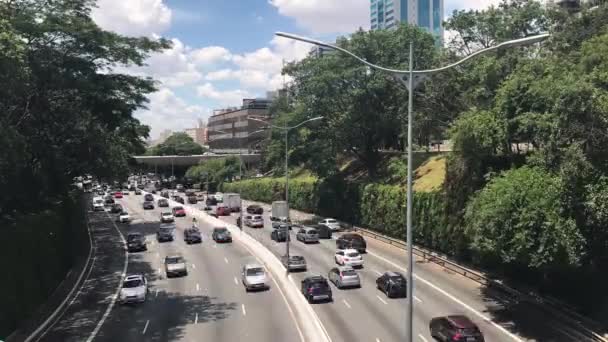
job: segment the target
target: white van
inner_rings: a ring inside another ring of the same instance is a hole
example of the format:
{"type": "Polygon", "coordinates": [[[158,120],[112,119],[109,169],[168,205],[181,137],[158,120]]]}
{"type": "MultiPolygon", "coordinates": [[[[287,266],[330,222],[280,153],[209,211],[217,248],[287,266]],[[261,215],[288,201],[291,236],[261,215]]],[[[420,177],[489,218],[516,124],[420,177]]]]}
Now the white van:
{"type": "Polygon", "coordinates": [[[93,211],[103,211],[104,209],[104,201],[102,197],[101,197],[98,196],[93,198],[92,205],[93,211]]]}

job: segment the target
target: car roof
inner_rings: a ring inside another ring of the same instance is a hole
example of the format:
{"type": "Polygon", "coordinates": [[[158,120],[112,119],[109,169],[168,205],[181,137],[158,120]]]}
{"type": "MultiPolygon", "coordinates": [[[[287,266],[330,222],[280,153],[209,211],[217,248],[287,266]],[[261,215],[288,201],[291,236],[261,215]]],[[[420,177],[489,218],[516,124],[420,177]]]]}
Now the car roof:
{"type": "Polygon", "coordinates": [[[254,268],[262,268],[264,267],[260,264],[255,262],[250,262],[252,263],[246,263],[243,267],[247,269],[254,268]]]}
{"type": "Polygon", "coordinates": [[[339,271],[341,271],[354,270],[351,266],[343,265],[345,266],[339,266],[337,267],[339,271]]]}
{"type": "Polygon", "coordinates": [[[389,272],[386,272],[386,275],[390,277],[402,277],[404,276],[400,273],[391,271],[387,271],[389,272]]]}
{"type": "Polygon", "coordinates": [[[132,233],[128,233],[127,236],[142,236],[142,234],[138,232],[130,232],[132,233]]]}
{"type": "Polygon", "coordinates": [[[453,324],[453,325],[459,328],[472,328],[477,326],[466,316],[462,315],[461,315],[453,315],[445,317],[453,324]]]}
{"type": "Polygon", "coordinates": [[[326,280],[323,276],[319,275],[312,275],[307,277],[303,280],[310,282],[321,281],[326,281],[326,280]]]}
{"type": "Polygon", "coordinates": [[[172,213],[170,212],[161,212],[161,215],[172,215],[172,213]]]}
{"type": "Polygon", "coordinates": [[[353,233],[346,233],[341,236],[341,238],[352,238],[363,239],[363,237],[361,235],[353,233]]]}

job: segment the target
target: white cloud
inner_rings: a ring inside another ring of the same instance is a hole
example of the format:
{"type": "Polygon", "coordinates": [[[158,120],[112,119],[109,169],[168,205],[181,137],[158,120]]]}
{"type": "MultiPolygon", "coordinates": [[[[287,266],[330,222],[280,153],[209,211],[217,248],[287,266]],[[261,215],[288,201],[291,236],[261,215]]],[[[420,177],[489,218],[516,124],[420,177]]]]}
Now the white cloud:
{"type": "Polygon", "coordinates": [[[153,93],[148,96],[150,102],[147,110],[139,110],[134,115],[143,123],[151,126],[151,138],[157,138],[161,132],[166,129],[170,129],[174,131],[180,131],[186,128],[195,126],[197,117],[205,117],[209,114],[209,110],[195,105],[189,105],[168,88],[162,87],[157,92],[153,93]]]}
{"type": "Polygon", "coordinates": [[[220,81],[234,79],[236,78],[236,74],[235,70],[229,69],[221,69],[214,71],[210,72],[205,75],[205,80],[212,81],[220,81]]]}
{"type": "Polygon", "coordinates": [[[217,90],[211,83],[204,83],[206,84],[197,87],[197,94],[202,97],[210,99],[218,102],[223,106],[237,106],[241,105],[243,98],[249,98],[254,96],[247,91],[239,89],[235,89],[226,91],[217,90]]]}
{"type": "Polygon", "coordinates": [[[369,21],[370,9],[369,0],[269,0],[270,4],[276,7],[281,15],[294,18],[298,25],[314,33],[349,33],[355,31],[360,27],[369,28],[369,21]]]}
{"type": "Polygon", "coordinates": [[[231,60],[232,56],[229,50],[223,47],[219,46],[210,46],[190,51],[190,57],[193,62],[200,66],[205,66],[212,65],[219,62],[225,62],[231,60]]]}
{"type": "Polygon", "coordinates": [[[154,34],[158,34],[166,30],[171,25],[172,11],[160,0],[97,0],[97,8],[92,9],[92,17],[97,24],[104,29],[114,31],[121,34],[133,36],[150,36],[154,34]]]}

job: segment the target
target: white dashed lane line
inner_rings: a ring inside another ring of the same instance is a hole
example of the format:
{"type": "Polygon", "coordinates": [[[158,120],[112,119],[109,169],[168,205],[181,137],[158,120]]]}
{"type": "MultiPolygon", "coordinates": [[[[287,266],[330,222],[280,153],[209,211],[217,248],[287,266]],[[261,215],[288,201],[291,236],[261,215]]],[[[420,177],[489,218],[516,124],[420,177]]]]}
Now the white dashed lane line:
{"type": "Polygon", "coordinates": [[[147,320],[144,327],[142,331],[142,334],[145,334],[149,325],[149,320],[147,320]]]}
{"type": "Polygon", "coordinates": [[[198,282],[196,285],[196,291],[200,291],[200,286],[198,282]]]}
{"type": "Polygon", "coordinates": [[[224,256],[224,260],[227,265],[229,262],[227,258],[225,257],[224,256]]]}
{"type": "Polygon", "coordinates": [[[377,295],[376,296],[378,299],[380,301],[384,304],[388,304],[384,299],[377,295]]]}
{"type": "Polygon", "coordinates": [[[194,325],[195,324],[199,323],[198,322],[198,313],[195,313],[194,325]]]}
{"type": "Polygon", "coordinates": [[[246,305],[242,304],[242,312],[245,317],[246,315],[246,311],[245,306],[246,305]]]}
{"type": "Polygon", "coordinates": [[[417,302],[422,303],[422,300],[420,299],[416,296],[414,296],[414,298],[417,302]]]}
{"type": "Polygon", "coordinates": [[[234,277],[234,281],[235,285],[238,285],[238,281],[237,277],[234,277]]]}
{"type": "Polygon", "coordinates": [[[424,342],[428,342],[426,338],[421,334],[417,335],[419,336],[420,340],[424,342]]]}
{"type": "Polygon", "coordinates": [[[351,309],[351,307],[349,303],[344,299],[343,298],[343,302],[346,307],[350,309],[351,309]]]}

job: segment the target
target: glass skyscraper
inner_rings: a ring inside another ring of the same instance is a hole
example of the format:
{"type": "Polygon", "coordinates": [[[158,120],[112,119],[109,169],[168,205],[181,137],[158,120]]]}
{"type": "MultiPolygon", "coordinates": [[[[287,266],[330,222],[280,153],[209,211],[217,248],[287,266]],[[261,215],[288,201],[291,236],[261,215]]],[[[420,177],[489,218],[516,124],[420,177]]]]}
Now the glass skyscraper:
{"type": "Polygon", "coordinates": [[[443,0],[370,0],[370,19],[371,29],[389,29],[397,26],[399,22],[405,22],[422,27],[443,41],[443,0]]]}

